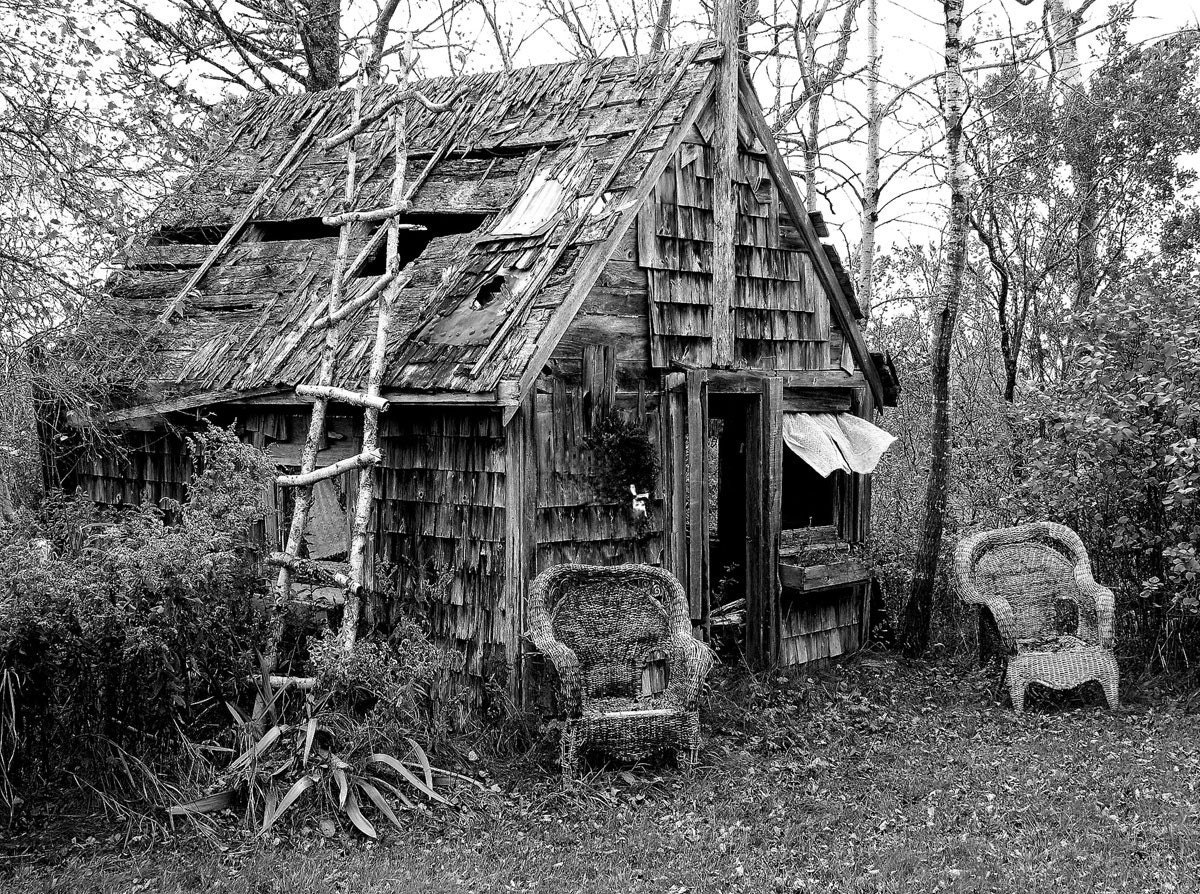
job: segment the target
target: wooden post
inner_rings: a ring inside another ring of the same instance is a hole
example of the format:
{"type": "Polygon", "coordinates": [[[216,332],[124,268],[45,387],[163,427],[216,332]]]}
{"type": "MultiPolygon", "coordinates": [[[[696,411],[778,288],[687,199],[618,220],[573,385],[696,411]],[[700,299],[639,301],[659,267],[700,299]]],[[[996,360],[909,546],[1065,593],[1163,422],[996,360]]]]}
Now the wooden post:
{"type": "Polygon", "coordinates": [[[686,410],[685,405],[685,376],[681,372],[664,375],[661,399],[662,413],[662,477],[664,492],[664,565],[688,591],[685,517],[686,513],[687,485],[685,455],[686,410]]]}
{"type": "Polygon", "coordinates": [[[779,597],[780,588],[778,572],[781,517],[783,380],[779,376],[762,379],[761,408],[761,423],[762,491],[760,539],[760,556],[762,581],[759,617],[761,628],[757,661],[762,665],[770,665],[778,660],[780,614],[779,597]]]}
{"type": "Polygon", "coordinates": [[[736,288],[735,236],[737,207],[734,179],[738,158],[737,122],[738,118],[739,60],[738,42],[739,20],[739,0],[718,0],[716,12],[717,37],[723,48],[724,55],[720,64],[715,95],[716,115],[714,138],[715,158],[713,188],[714,241],[713,246],[712,366],[728,368],[734,363],[734,336],[732,324],[732,303],[736,288]]]}
{"type": "Polygon", "coordinates": [[[760,396],[747,402],[746,409],[745,490],[747,499],[745,560],[746,564],[746,596],[747,606],[745,630],[747,657],[750,665],[762,665],[764,623],[763,598],[766,587],[767,569],[763,566],[762,557],[763,519],[765,515],[763,508],[764,494],[763,479],[762,432],[763,422],[762,401],[760,396]]]}
{"type": "Polygon", "coordinates": [[[687,587],[693,624],[702,624],[707,621],[709,548],[708,531],[707,493],[709,477],[708,444],[707,370],[688,370],[685,375],[687,414],[688,549],[688,577],[687,587]]]}
{"type": "Polygon", "coordinates": [[[508,691],[515,704],[524,705],[529,692],[527,670],[522,654],[522,640],[526,625],[526,601],[529,584],[535,573],[536,527],[536,506],[538,470],[534,427],[536,412],[536,391],[527,398],[505,429],[506,447],[505,482],[505,603],[500,608],[501,619],[497,626],[497,632],[506,646],[506,665],[509,672],[508,691]]]}

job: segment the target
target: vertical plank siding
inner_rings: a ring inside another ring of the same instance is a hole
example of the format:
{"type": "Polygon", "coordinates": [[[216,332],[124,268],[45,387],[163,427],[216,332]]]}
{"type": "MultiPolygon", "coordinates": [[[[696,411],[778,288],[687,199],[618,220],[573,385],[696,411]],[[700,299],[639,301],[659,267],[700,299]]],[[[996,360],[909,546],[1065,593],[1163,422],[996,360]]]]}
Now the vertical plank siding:
{"type": "MultiPolygon", "coordinates": [[[[732,297],[733,366],[761,370],[801,370],[829,368],[834,331],[831,325],[828,301],[816,275],[811,256],[781,208],[776,188],[762,156],[742,149],[733,170],[737,211],[734,233],[735,293],[732,297]]],[[[638,260],[648,273],[650,358],[654,367],[668,367],[673,361],[701,367],[716,366],[712,348],[714,268],[714,234],[713,179],[715,151],[698,131],[685,140],[657,184],[650,200],[638,212],[638,260]]]]}
{"type": "MultiPolygon", "coordinates": [[[[586,445],[591,413],[582,386],[569,385],[562,377],[544,377],[539,381],[532,441],[536,474],[534,537],[536,544],[536,572],[566,562],[607,565],[631,562],[659,564],[663,546],[663,487],[657,484],[645,519],[635,518],[629,497],[613,503],[605,500],[596,492],[594,458],[586,445]]],[[[629,420],[639,420],[656,445],[659,439],[660,411],[657,395],[616,392],[613,410],[629,420]],[[644,413],[639,414],[639,403],[644,405],[644,413]]]]}

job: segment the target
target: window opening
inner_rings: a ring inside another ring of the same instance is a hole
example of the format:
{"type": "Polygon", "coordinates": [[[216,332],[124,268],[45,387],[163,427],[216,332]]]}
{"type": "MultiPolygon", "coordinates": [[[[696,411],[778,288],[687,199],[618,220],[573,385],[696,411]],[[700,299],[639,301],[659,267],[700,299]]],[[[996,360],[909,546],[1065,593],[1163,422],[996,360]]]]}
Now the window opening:
{"type": "Polygon", "coordinates": [[[259,221],[254,224],[260,241],[268,242],[287,241],[303,241],[327,238],[336,238],[339,234],[339,227],[324,224],[319,216],[285,220],[259,221]]]}
{"type": "MultiPolygon", "coordinates": [[[[478,229],[489,215],[481,213],[449,213],[419,212],[405,214],[401,219],[405,224],[422,226],[423,230],[401,230],[398,257],[401,269],[420,257],[435,238],[470,233],[478,229]]],[[[386,240],[381,243],[358,271],[358,277],[377,277],[386,272],[386,240]]]]}
{"type": "Polygon", "coordinates": [[[788,448],[783,450],[782,476],[782,512],[781,527],[786,530],[835,524],[835,503],[837,491],[836,479],[845,473],[837,471],[824,478],[788,448]]]}

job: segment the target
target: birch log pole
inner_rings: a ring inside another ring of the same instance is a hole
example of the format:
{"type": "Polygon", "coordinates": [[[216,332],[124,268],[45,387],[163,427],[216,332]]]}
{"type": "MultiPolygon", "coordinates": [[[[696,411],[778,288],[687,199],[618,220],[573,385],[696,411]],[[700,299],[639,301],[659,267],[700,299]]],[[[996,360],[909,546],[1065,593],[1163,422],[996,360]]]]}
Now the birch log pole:
{"type": "MultiPolygon", "coordinates": [[[[386,272],[393,280],[380,296],[376,331],[367,378],[365,395],[368,405],[364,412],[362,448],[377,451],[380,410],[378,404],[387,355],[394,299],[408,280],[399,276],[399,255],[400,213],[387,219],[386,256],[386,272]]],[[[379,474],[377,466],[373,465],[360,470],[349,556],[349,582],[340,636],[341,647],[348,655],[353,649],[362,608],[362,596],[367,570],[370,516],[375,502],[375,489],[379,474]]],[[[405,185],[408,158],[407,145],[407,103],[400,103],[393,111],[395,170],[392,183],[391,204],[395,209],[406,208],[405,185]]],[[[404,75],[406,82],[411,71],[411,33],[404,42],[404,75]]]]}
{"type": "Polygon", "coordinates": [[[965,105],[965,85],[962,74],[960,33],[963,15],[963,0],[943,0],[945,36],[945,67],[942,110],[946,135],[946,180],[950,195],[948,222],[942,253],[937,312],[934,317],[931,365],[932,405],[929,448],[930,464],[909,599],[904,612],[901,635],[904,650],[911,655],[920,654],[928,647],[934,590],[944,526],[952,461],[950,435],[950,393],[951,347],[962,293],[969,226],[969,169],[963,141],[963,120],[965,105]]]}
{"type": "Polygon", "coordinates": [[[880,55],[878,37],[878,0],[867,0],[867,18],[868,65],[866,75],[867,101],[867,131],[863,199],[861,214],[861,236],[859,252],[859,273],[858,292],[860,304],[867,319],[871,316],[874,293],[874,263],[880,195],[880,134],[882,126],[882,115],[879,100],[880,55]]]}
{"type": "MultiPolygon", "coordinates": [[[[301,458],[299,477],[305,481],[315,473],[320,444],[324,436],[329,397],[317,396],[314,400],[301,458]]],[[[276,605],[272,618],[267,659],[268,666],[273,670],[278,662],[278,653],[284,629],[287,602],[290,595],[293,572],[290,566],[284,565],[279,568],[276,584],[276,605]]],[[[299,555],[314,500],[312,483],[302,484],[294,489],[294,507],[285,552],[293,556],[299,555]]],[[[327,318],[336,319],[340,311],[344,289],[344,274],[349,254],[351,227],[341,226],[327,301],[327,318]]],[[[332,386],[340,344],[341,328],[338,324],[325,327],[325,337],[316,384],[322,386],[332,386]]],[[[354,140],[348,142],[344,188],[345,203],[348,208],[355,200],[357,156],[354,140]]],[[[353,123],[358,123],[362,114],[362,88],[354,90],[353,123]]]]}

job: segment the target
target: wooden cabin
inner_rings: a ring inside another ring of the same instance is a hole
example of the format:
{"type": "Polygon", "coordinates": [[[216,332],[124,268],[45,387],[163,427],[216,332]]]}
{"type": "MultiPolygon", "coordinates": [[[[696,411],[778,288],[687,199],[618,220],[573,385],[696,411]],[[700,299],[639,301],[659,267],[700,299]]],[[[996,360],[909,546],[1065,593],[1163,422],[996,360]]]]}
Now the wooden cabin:
{"type": "MultiPolygon", "coordinates": [[[[520,692],[527,647],[523,642],[527,585],[538,571],[561,562],[662,564],[684,582],[700,634],[716,620],[745,616],[747,655],[760,664],[798,664],[856,649],[865,639],[869,571],[852,549],[869,535],[870,475],[841,470],[822,477],[785,446],[784,425],[794,413],[869,420],[896,396],[894,370],[864,345],[858,309],[835,252],[820,241],[744,74],[724,68],[720,46],[702,43],[649,57],[600,59],[425,82],[419,88],[448,112],[408,106],[408,177],[417,185],[401,250],[410,284],[399,294],[383,386],[391,405],[381,423],[382,462],[372,523],[374,568],[407,595],[424,599],[434,633],[462,651],[466,675],[520,692]],[[744,597],[746,612],[716,611],[744,597]]],[[[104,504],[180,497],[190,469],[180,434],[203,417],[234,425],[285,469],[298,467],[309,411],[292,389],[313,380],[323,334],[320,324],[337,233],[321,219],[342,209],[343,154],[321,152],[316,142],[348,125],[351,94],[335,92],[251,98],[212,132],[213,157],[159,210],[151,238],[129,250],[110,288],[148,328],[205,264],[207,269],[155,343],[157,380],[140,401],[110,413],[109,424],[125,429],[127,454],[83,462],[72,479],[104,504]]],[[[354,472],[318,485],[305,551],[321,562],[344,559],[354,472]]],[[[391,133],[383,122],[358,139],[361,178],[355,209],[386,206],[394,170],[391,133]]],[[[370,305],[347,324],[338,383],[360,388],[376,323],[370,305]]],[[[328,423],[321,465],[357,453],[362,411],[345,406],[328,423]]],[[[383,269],[375,224],[362,224],[354,245],[363,260],[346,300],[364,293],[383,269]]],[[[290,516],[289,494],[272,494],[262,537],[279,548],[290,516]]],[[[383,105],[397,86],[368,88],[364,110],[383,105]]],[[[364,623],[387,626],[389,606],[374,605],[364,623]]]]}

